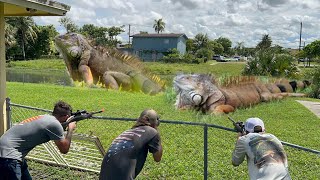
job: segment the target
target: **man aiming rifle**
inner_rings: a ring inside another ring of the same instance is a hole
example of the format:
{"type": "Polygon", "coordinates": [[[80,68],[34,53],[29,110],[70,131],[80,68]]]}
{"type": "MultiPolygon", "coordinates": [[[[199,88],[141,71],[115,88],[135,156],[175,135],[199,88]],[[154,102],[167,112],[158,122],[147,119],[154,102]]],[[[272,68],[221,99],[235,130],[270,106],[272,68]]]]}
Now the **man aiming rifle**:
{"type": "Polygon", "coordinates": [[[278,138],[271,134],[265,133],[265,129],[264,124],[262,120],[258,118],[248,118],[245,123],[238,133],[237,141],[232,156],[232,163],[234,166],[238,166],[244,161],[245,157],[247,157],[250,180],[288,180],[292,180],[288,171],[288,166],[287,157],[283,147],[281,143],[278,138]]]}
{"type": "Polygon", "coordinates": [[[26,155],[35,147],[40,144],[53,140],[61,153],[66,154],[69,150],[71,142],[72,134],[76,127],[75,122],[72,122],[67,125],[67,132],[64,136],[64,131],[61,123],[66,122],[71,115],[72,109],[70,105],[62,101],[58,101],[54,106],[52,114],[41,115],[29,118],[12,127],[7,131],[0,137],[0,180],[21,180],[19,179],[27,180],[32,179],[29,173],[27,164],[25,160],[26,155]]]}

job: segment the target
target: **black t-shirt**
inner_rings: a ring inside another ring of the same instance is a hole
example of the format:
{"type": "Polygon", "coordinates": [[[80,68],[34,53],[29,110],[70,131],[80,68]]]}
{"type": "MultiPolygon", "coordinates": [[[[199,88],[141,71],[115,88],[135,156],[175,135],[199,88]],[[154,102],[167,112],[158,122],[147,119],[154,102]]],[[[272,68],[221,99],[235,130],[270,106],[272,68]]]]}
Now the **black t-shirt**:
{"type": "Polygon", "coordinates": [[[125,131],[121,134],[114,140],[106,153],[102,163],[100,175],[100,180],[126,180],[133,179],[139,174],[143,167],[147,156],[148,152],[153,153],[159,151],[160,147],[160,136],[156,129],[149,126],[141,126],[136,128],[125,131]]]}

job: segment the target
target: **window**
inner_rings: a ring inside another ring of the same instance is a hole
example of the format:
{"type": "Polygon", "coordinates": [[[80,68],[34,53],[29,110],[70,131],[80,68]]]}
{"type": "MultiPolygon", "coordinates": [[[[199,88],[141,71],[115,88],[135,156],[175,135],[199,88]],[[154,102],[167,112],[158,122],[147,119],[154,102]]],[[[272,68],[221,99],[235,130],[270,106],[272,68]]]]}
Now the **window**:
{"type": "Polygon", "coordinates": [[[169,44],[169,39],[165,39],[164,42],[164,44],[169,44]]]}

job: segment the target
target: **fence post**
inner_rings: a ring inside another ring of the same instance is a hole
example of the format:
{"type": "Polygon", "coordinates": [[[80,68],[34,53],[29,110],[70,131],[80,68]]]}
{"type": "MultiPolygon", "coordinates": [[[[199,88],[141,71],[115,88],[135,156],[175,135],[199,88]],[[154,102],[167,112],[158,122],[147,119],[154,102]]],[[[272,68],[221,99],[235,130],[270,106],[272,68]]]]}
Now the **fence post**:
{"type": "Polygon", "coordinates": [[[208,176],[208,125],[206,124],[204,124],[204,180],[207,180],[208,176]]]}
{"type": "Polygon", "coordinates": [[[7,97],[6,100],[6,108],[7,122],[7,129],[11,128],[11,101],[9,97],[7,97]]]}

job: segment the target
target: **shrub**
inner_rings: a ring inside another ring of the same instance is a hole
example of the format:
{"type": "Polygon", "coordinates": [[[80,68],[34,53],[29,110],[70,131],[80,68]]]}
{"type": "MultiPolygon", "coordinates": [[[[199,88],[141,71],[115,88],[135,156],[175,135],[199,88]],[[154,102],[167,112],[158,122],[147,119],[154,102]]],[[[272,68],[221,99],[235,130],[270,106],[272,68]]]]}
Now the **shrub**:
{"type": "Polygon", "coordinates": [[[183,57],[177,49],[172,49],[168,52],[163,54],[165,54],[165,55],[162,59],[163,62],[168,63],[193,63],[197,64],[202,63],[204,62],[204,58],[198,58],[193,55],[194,54],[186,53],[183,57]]]}
{"type": "Polygon", "coordinates": [[[299,73],[298,69],[294,63],[294,59],[291,55],[283,53],[279,54],[277,54],[275,50],[270,48],[268,49],[264,49],[257,52],[256,53],[252,60],[248,61],[242,73],[242,74],[247,75],[268,76],[273,76],[278,77],[283,76],[287,77],[294,78],[298,77],[299,73]]]}
{"type": "Polygon", "coordinates": [[[307,73],[306,72],[306,77],[310,79],[311,79],[312,85],[311,83],[310,89],[311,87],[310,93],[308,93],[310,97],[315,98],[316,98],[320,99],[320,67],[318,67],[313,70],[307,73]]]}

